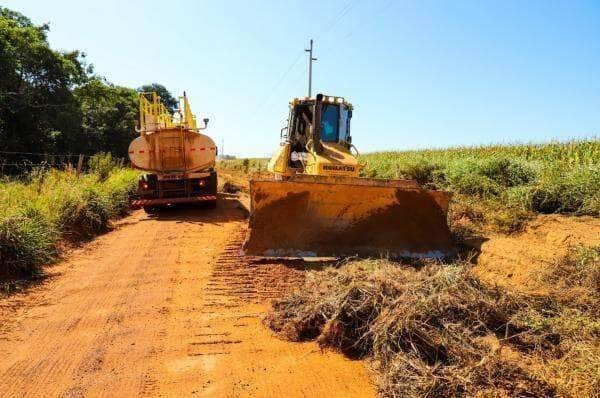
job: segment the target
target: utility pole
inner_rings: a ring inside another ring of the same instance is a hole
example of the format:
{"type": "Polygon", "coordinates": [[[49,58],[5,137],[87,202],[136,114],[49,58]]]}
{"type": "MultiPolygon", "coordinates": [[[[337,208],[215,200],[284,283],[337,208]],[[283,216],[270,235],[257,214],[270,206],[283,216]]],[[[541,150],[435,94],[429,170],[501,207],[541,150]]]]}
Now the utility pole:
{"type": "Polygon", "coordinates": [[[310,39],[310,47],[309,49],[305,49],[305,51],[309,53],[309,63],[308,68],[309,72],[308,87],[308,96],[310,99],[312,92],[312,65],[313,61],[315,61],[318,59],[313,57],[313,39],[310,39]]]}
{"type": "Polygon", "coordinates": [[[225,154],[224,149],[224,139],[222,139],[221,152],[220,150],[221,154],[221,159],[223,159],[224,161],[225,157],[224,159],[225,154]]]}

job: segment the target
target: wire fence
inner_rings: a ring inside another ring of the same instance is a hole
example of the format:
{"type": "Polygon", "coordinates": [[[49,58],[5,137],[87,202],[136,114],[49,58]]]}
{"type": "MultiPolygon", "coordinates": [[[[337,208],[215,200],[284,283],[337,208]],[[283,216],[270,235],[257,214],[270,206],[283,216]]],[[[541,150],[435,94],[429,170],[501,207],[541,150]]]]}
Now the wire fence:
{"type": "MultiPolygon", "coordinates": [[[[0,151],[0,176],[15,176],[28,174],[33,171],[37,171],[49,169],[56,169],[73,171],[78,174],[83,173],[89,170],[89,162],[93,155],[77,154],[66,154],[44,153],[17,151],[0,151]]],[[[122,167],[125,165],[125,158],[118,158],[114,160],[122,167]]]]}

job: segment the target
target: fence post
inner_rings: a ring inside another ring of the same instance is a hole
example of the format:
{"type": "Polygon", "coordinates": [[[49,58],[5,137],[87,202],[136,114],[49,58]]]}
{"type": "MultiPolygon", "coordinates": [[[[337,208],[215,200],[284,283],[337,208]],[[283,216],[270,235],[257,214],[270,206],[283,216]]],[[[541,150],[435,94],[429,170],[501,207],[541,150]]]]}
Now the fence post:
{"type": "Polygon", "coordinates": [[[76,176],[79,177],[82,171],[84,155],[82,154],[80,154],[78,159],[76,172],[76,176]]]}

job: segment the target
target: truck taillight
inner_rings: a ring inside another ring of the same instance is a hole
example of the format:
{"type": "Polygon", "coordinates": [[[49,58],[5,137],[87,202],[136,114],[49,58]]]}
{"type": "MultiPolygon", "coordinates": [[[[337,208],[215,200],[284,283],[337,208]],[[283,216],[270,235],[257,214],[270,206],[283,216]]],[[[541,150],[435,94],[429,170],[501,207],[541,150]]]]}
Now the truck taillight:
{"type": "Polygon", "coordinates": [[[144,182],[143,184],[142,182],[142,188],[144,189],[148,189],[148,183],[144,182]]]}

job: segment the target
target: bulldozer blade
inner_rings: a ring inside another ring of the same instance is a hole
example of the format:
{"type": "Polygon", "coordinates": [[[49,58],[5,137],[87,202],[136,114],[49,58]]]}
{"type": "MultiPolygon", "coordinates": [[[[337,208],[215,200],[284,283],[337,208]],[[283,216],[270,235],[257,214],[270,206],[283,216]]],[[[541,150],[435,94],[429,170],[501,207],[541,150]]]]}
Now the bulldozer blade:
{"type": "Polygon", "coordinates": [[[302,175],[284,181],[266,180],[254,180],[250,182],[251,210],[248,235],[242,250],[246,256],[267,257],[343,257],[349,256],[403,258],[443,258],[452,252],[450,232],[447,223],[447,214],[450,197],[448,192],[421,189],[411,180],[385,180],[381,179],[302,175]]]}

